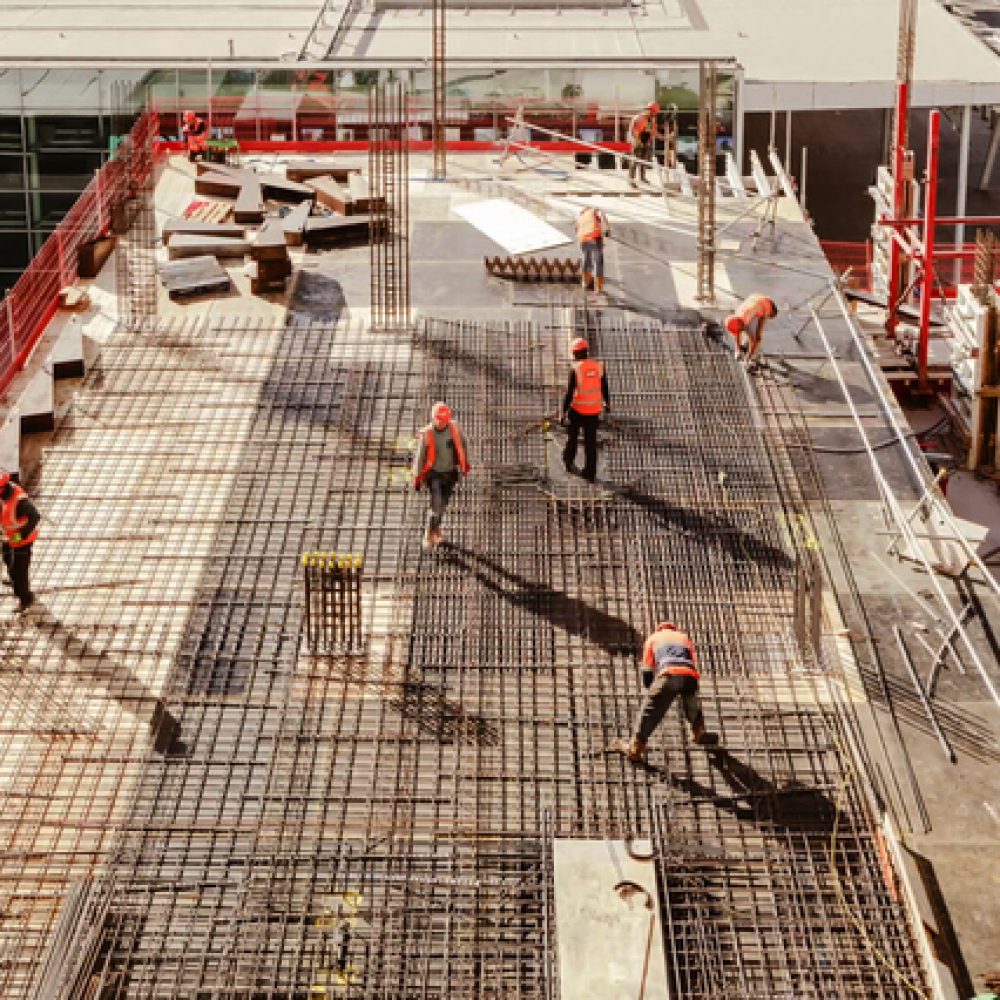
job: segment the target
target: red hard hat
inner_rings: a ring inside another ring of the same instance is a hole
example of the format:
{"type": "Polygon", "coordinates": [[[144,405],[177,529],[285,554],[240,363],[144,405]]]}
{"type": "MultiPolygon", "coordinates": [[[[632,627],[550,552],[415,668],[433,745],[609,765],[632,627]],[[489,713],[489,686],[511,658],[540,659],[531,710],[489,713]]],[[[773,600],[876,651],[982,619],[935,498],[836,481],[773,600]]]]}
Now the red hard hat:
{"type": "Polygon", "coordinates": [[[582,338],[577,338],[570,344],[571,353],[575,354],[588,351],[589,347],[588,342],[582,338]]]}
{"type": "Polygon", "coordinates": [[[443,402],[436,402],[431,409],[431,420],[437,423],[449,423],[452,418],[452,413],[449,407],[443,402]]]}
{"type": "Polygon", "coordinates": [[[725,324],[727,331],[735,337],[739,336],[742,332],[744,326],[741,320],[735,315],[730,315],[727,319],[725,324]]]}
{"type": "Polygon", "coordinates": [[[675,623],[670,621],[666,621],[658,623],[656,631],[667,630],[676,630],[677,627],[675,623]]]}
{"type": "Polygon", "coordinates": [[[0,489],[7,485],[7,483],[11,481],[11,474],[6,470],[0,469],[0,489]]]}
{"type": "Polygon", "coordinates": [[[647,108],[655,113],[659,113],[660,109],[660,105],[656,101],[650,102],[647,106],[647,108]]]}
{"type": "Polygon", "coordinates": [[[188,122],[195,120],[196,116],[194,110],[185,110],[183,114],[184,120],[188,122]]]}

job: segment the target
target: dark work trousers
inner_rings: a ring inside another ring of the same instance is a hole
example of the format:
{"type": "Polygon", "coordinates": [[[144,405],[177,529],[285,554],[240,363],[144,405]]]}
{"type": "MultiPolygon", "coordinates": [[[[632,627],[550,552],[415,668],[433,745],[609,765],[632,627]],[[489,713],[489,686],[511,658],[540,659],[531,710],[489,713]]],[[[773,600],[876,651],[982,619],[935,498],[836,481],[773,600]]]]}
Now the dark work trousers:
{"type": "Polygon", "coordinates": [[[647,741],[660,723],[677,696],[681,696],[686,718],[692,726],[702,718],[702,711],[698,691],[698,680],[690,675],[664,673],[654,679],[647,692],[646,699],[640,711],[636,728],[636,736],[643,741],[647,741]]]}
{"type": "Polygon", "coordinates": [[[574,463],[577,451],[579,434],[582,428],[584,440],[585,463],[582,474],[585,479],[592,481],[596,478],[597,458],[597,432],[599,420],[599,414],[581,414],[571,407],[568,413],[568,437],[566,446],[563,454],[564,464],[568,468],[574,463]]]}
{"type": "Polygon", "coordinates": [[[5,543],[2,547],[2,558],[13,587],[14,593],[23,604],[30,603],[33,597],[29,581],[29,569],[31,560],[33,544],[24,545],[13,548],[5,543]]]}
{"type": "Polygon", "coordinates": [[[445,511],[458,480],[458,472],[440,473],[431,470],[427,477],[427,486],[430,504],[427,516],[429,528],[434,529],[440,528],[445,511]]]}

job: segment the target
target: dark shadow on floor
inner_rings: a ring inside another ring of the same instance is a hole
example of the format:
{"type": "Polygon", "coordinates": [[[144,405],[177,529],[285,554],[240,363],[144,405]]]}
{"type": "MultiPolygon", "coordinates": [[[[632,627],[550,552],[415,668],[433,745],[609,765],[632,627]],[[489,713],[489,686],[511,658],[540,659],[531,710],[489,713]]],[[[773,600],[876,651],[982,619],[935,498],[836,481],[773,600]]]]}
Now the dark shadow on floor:
{"type": "Polygon", "coordinates": [[[584,638],[611,654],[637,655],[641,649],[644,635],[630,623],[559,591],[505,568],[490,558],[459,546],[449,544],[441,550],[442,558],[472,574],[483,586],[509,602],[548,620],[554,627],[584,638]]]}

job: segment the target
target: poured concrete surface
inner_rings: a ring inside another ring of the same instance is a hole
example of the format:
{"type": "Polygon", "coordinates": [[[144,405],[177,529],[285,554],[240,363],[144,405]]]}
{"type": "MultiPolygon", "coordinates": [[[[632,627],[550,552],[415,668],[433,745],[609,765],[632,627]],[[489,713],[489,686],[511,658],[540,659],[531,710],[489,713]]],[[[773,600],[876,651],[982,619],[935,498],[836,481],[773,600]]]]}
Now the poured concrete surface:
{"type": "Polygon", "coordinates": [[[556,840],[553,847],[556,923],[562,1000],[667,1000],[671,995],[667,982],[663,946],[663,935],[654,864],[650,861],[639,861],[629,854],[627,845],[640,854],[649,854],[648,842],[599,841],[556,840]]]}

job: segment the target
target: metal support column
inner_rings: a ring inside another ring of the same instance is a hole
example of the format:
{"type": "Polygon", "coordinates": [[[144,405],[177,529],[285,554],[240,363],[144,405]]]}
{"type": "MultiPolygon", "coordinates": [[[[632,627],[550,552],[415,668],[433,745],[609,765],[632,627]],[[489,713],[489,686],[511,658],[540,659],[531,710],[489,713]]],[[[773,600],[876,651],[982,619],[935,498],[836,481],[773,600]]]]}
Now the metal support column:
{"type": "Polygon", "coordinates": [[[918,358],[919,385],[922,391],[927,388],[927,377],[931,302],[934,294],[935,274],[933,265],[934,255],[939,155],[940,112],[935,109],[930,112],[928,127],[928,143],[924,206],[924,229],[918,358]]]}
{"type": "Polygon", "coordinates": [[[433,170],[432,175],[435,180],[443,180],[446,176],[446,136],[445,127],[447,100],[446,95],[446,0],[432,0],[432,126],[433,170]]]}
{"type": "MultiPolygon", "coordinates": [[[[955,216],[964,216],[967,208],[967,198],[971,120],[971,105],[965,105],[962,110],[955,216]]],[[[956,249],[963,250],[965,238],[965,223],[958,223],[955,229],[955,237],[956,249]]],[[[960,257],[954,264],[954,283],[957,287],[961,280],[962,263],[960,257]]]]}

